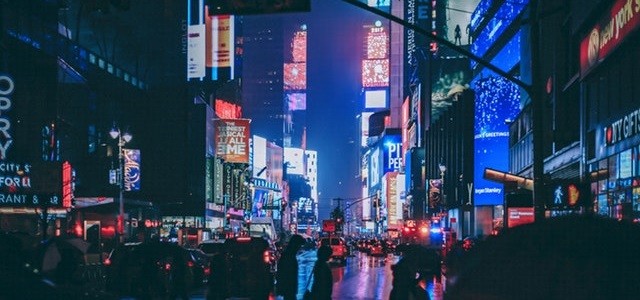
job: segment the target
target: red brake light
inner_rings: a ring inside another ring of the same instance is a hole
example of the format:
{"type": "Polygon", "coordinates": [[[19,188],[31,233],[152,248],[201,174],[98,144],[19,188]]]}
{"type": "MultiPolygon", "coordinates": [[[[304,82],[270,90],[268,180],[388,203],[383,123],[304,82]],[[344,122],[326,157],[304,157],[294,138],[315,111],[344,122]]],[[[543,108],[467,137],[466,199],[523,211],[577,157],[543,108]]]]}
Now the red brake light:
{"type": "Polygon", "coordinates": [[[203,271],[205,276],[209,276],[211,273],[211,271],[209,267],[205,267],[203,271]]]}
{"type": "Polygon", "coordinates": [[[251,241],[251,237],[239,237],[235,239],[237,240],[235,241],[242,242],[247,242],[251,241]]]}
{"type": "Polygon", "coordinates": [[[269,251],[267,250],[266,249],[263,253],[263,260],[265,264],[269,264],[271,260],[269,251]]]}
{"type": "Polygon", "coordinates": [[[106,258],[103,263],[103,265],[108,266],[110,266],[112,262],[111,261],[109,258],[106,258]]]}
{"type": "Polygon", "coordinates": [[[170,271],[171,269],[171,265],[170,263],[166,263],[164,267],[166,271],[170,271]]]}
{"type": "Polygon", "coordinates": [[[194,267],[194,262],[192,261],[188,261],[187,264],[188,267],[194,267]]]}

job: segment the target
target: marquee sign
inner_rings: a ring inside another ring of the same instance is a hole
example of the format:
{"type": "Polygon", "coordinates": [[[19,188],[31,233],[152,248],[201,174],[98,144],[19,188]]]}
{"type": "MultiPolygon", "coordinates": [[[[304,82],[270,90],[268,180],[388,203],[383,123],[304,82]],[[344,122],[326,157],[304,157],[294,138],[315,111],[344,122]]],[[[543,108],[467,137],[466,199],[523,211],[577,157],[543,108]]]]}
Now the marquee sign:
{"type": "Polygon", "coordinates": [[[640,0],[617,0],[610,10],[599,20],[586,37],[584,37],[580,45],[580,54],[581,78],[587,75],[590,70],[600,63],[620,45],[624,39],[640,26],[640,0]]]}

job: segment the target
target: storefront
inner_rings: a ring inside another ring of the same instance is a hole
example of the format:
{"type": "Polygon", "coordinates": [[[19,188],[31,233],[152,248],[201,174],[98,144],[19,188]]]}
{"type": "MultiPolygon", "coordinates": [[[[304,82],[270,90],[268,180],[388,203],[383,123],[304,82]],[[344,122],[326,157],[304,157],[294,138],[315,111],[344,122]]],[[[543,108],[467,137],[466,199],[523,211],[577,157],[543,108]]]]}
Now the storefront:
{"type": "Polygon", "coordinates": [[[580,68],[581,90],[584,107],[586,129],[584,140],[587,163],[587,178],[590,184],[591,207],[596,214],[618,219],[630,219],[635,220],[640,218],[640,87],[640,39],[640,3],[636,1],[617,0],[610,8],[604,10],[595,23],[585,25],[580,45],[580,68]]]}

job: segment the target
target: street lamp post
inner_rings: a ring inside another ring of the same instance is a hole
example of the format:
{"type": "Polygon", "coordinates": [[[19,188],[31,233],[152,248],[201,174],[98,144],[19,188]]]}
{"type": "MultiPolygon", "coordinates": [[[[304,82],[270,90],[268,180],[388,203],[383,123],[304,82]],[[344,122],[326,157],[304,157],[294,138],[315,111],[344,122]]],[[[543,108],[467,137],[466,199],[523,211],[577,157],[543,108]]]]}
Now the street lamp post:
{"type": "Polygon", "coordinates": [[[118,213],[116,225],[116,235],[117,239],[120,243],[124,242],[124,201],[123,197],[124,185],[124,154],[123,152],[125,144],[131,141],[132,135],[127,131],[123,132],[118,128],[114,126],[109,132],[110,137],[113,139],[117,139],[118,153],[118,176],[117,181],[119,193],[118,200],[118,213]]]}
{"type": "Polygon", "coordinates": [[[438,166],[440,171],[441,179],[441,196],[442,200],[441,209],[442,211],[442,208],[445,204],[446,199],[445,198],[445,187],[444,176],[447,169],[447,168],[441,161],[438,166]]]}

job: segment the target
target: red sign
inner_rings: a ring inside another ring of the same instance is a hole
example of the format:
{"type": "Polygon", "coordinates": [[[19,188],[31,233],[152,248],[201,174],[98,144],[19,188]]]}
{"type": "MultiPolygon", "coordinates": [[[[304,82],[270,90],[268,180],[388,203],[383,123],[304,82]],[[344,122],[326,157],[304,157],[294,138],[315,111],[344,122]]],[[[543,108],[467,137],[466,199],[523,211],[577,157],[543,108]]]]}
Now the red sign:
{"type": "Polygon", "coordinates": [[[586,37],[582,41],[580,45],[580,53],[581,75],[583,77],[594,67],[601,62],[632,32],[640,26],[640,0],[617,0],[607,14],[600,19],[586,37]]]}
{"type": "Polygon", "coordinates": [[[72,207],[73,192],[73,188],[72,186],[73,182],[73,178],[72,168],[71,164],[66,160],[62,165],[62,203],[64,208],[68,208],[72,207]]]}
{"type": "Polygon", "coordinates": [[[249,163],[249,137],[250,139],[249,129],[250,119],[220,119],[216,121],[215,135],[216,149],[216,155],[228,163],[249,163]]]}
{"type": "Polygon", "coordinates": [[[508,211],[508,218],[507,220],[508,224],[508,228],[530,223],[533,223],[535,219],[534,212],[534,207],[509,207],[507,213],[508,211]]]}
{"type": "Polygon", "coordinates": [[[336,231],[336,227],[335,222],[334,220],[323,220],[323,232],[334,232],[336,231]]]}

